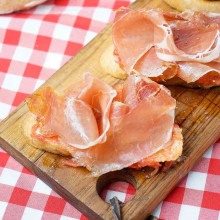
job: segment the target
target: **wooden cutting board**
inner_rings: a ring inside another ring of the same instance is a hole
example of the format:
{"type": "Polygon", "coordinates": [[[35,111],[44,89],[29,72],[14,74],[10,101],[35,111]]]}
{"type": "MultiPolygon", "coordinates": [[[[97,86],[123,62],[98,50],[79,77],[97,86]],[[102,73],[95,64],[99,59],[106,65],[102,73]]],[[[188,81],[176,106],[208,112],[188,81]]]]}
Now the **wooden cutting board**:
{"type": "MultiPolygon", "coordinates": [[[[216,88],[208,90],[196,89],[189,89],[181,87],[170,87],[172,94],[177,100],[176,116],[175,121],[183,128],[184,142],[184,150],[183,155],[187,156],[183,162],[179,163],[175,168],[171,169],[166,173],[161,173],[148,180],[144,171],[137,171],[125,170],[107,174],[98,178],[91,177],[86,169],[82,168],[59,167],[59,163],[60,157],[37,149],[31,146],[26,142],[22,132],[22,125],[29,108],[23,103],[4,120],[0,123],[0,143],[3,149],[13,156],[17,160],[34,173],[70,203],[84,214],[91,219],[113,219],[112,211],[109,205],[100,198],[98,194],[106,184],[118,180],[126,181],[132,184],[136,189],[136,193],[134,197],[122,207],[122,213],[123,219],[145,219],[154,209],[169,193],[175,186],[189,171],[199,160],[205,152],[220,136],[220,88],[216,88]]],[[[111,42],[111,24],[102,31],[102,32],[50,78],[43,86],[50,86],[58,92],[62,92],[71,84],[82,77],[83,72],[89,70],[96,76],[106,81],[111,85],[116,84],[119,80],[103,73],[99,62],[100,56],[104,50],[111,42]]],[[[163,1],[159,0],[150,1],[148,0],[138,0],[130,7],[136,9],[141,8],[150,4],[156,7],[160,7],[166,10],[172,10],[163,1]]]]}

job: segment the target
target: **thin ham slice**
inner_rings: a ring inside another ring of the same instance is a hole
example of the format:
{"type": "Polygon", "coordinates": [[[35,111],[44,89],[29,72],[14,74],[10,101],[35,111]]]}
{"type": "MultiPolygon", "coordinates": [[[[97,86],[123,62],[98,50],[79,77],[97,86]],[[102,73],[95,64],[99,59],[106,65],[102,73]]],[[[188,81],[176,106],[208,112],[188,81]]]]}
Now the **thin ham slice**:
{"type": "Polygon", "coordinates": [[[160,167],[162,165],[159,163],[163,162],[174,161],[182,154],[182,147],[183,139],[182,135],[181,130],[177,124],[174,124],[173,133],[172,132],[172,137],[169,142],[167,142],[165,147],[159,151],[150,156],[145,158],[130,166],[132,168],[140,168],[148,166],[153,167],[156,169],[160,167]]]}
{"type": "Polygon", "coordinates": [[[152,81],[144,80],[143,78],[132,75],[128,78],[121,91],[122,93],[112,105],[110,117],[110,128],[107,134],[107,139],[105,143],[99,144],[88,149],[83,150],[73,151],[74,164],[78,163],[78,165],[84,166],[93,172],[93,175],[100,175],[107,172],[122,169],[131,165],[153,154],[164,147],[171,140],[174,122],[174,111],[176,104],[175,100],[170,96],[170,92],[164,87],[152,81]]]}
{"type": "Polygon", "coordinates": [[[37,123],[32,130],[35,138],[40,138],[41,141],[46,140],[55,140],[71,153],[72,157],[72,161],[65,161],[66,164],[76,167],[83,166],[92,171],[92,175],[100,175],[110,171],[119,170],[132,165],[140,161],[169,146],[172,139],[172,135],[174,127],[174,112],[176,104],[175,100],[171,96],[170,91],[163,86],[143,77],[133,75],[129,76],[125,83],[117,85],[114,89],[102,81],[86,73],[83,80],[75,84],[65,91],[64,96],[59,96],[49,87],[41,89],[33,95],[27,103],[30,111],[35,115],[37,123]]]}
{"type": "Polygon", "coordinates": [[[186,11],[178,15],[170,12],[164,12],[159,9],[144,9],[136,11],[129,9],[121,8],[116,14],[116,19],[114,23],[112,32],[113,36],[113,40],[115,47],[115,54],[118,58],[116,59],[126,72],[130,74],[135,70],[141,74],[155,79],[158,81],[171,78],[176,75],[188,82],[194,82],[194,80],[198,80],[206,75],[211,73],[220,78],[219,68],[212,68],[220,62],[220,15],[215,13],[186,11]],[[193,69],[188,67],[193,65],[193,69]],[[189,72],[189,70],[194,71],[196,72],[189,72]],[[179,74],[177,69],[180,69],[179,74]],[[196,68],[196,63],[198,63],[196,68]]]}
{"type": "Polygon", "coordinates": [[[179,62],[179,69],[180,67],[178,74],[179,78],[180,78],[189,83],[192,82],[198,81],[199,80],[205,84],[207,83],[211,84],[218,85],[220,84],[220,76],[219,78],[220,72],[220,63],[214,62],[207,63],[205,64],[194,62],[179,62]],[[203,82],[199,79],[203,78],[207,73],[211,73],[210,74],[207,80],[203,82]],[[217,78],[215,77],[218,76],[217,78]]]}
{"type": "Polygon", "coordinates": [[[150,20],[148,20],[145,11],[136,11],[130,10],[123,8],[116,13],[120,15],[123,14],[123,16],[116,15],[116,19],[112,29],[113,35],[113,40],[117,50],[118,54],[126,72],[130,73],[138,59],[144,55],[152,46],[154,41],[153,32],[154,26],[150,20]],[[136,46],[138,41],[138,47],[136,46]]]}
{"type": "MultiPolygon", "coordinates": [[[[209,25],[213,23],[215,23],[219,24],[220,22],[220,15],[219,13],[215,13],[206,11],[192,11],[188,10],[179,14],[179,18],[183,19],[184,20],[189,20],[191,19],[198,20],[202,21],[205,25],[209,25]]],[[[172,13],[168,12],[171,14],[174,14],[172,13]]],[[[219,28],[220,30],[220,27],[219,28]]]]}
{"type": "Polygon", "coordinates": [[[157,54],[159,58],[165,61],[196,61],[206,63],[218,58],[219,57],[220,45],[219,28],[219,24],[215,23],[207,24],[201,20],[201,17],[197,18],[195,14],[188,20],[176,20],[169,23],[173,33],[175,46],[178,48],[175,52],[171,51],[172,52],[166,51],[165,54],[162,48],[158,48],[157,54]]]}
{"type": "Polygon", "coordinates": [[[66,92],[66,96],[59,96],[49,88],[43,88],[33,95],[28,104],[30,111],[35,115],[40,127],[40,133],[46,137],[59,136],[62,142],[75,148],[85,149],[95,145],[106,141],[106,134],[110,127],[109,114],[112,101],[116,95],[116,91],[103,81],[98,79],[85,72],[83,81],[79,82],[66,92]]]}
{"type": "Polygon", "coordinates": [[[173,38],[171,29],[166,22],[163,15],[162,11],[158,9],[144,10],[136,11],[125,8],[122,8],[117,12],[115,21],[113,25],[112,31],[113,35],[113,41],[115,45],[116,50],[121,62],[123,64],[124,68],[127,73],[131,73],[134,66],[141,57],[151,49],[155,45],[159,46],[165,50],[177,50],[173,42],[173,38]],[[123,14],[123,16],[120,15],[123,14]]]}
{"type": "Polygon", "coordinates": [[[155,47],[152,47],[149,51],[142,56],[137,62],[134,67],[135,70],[143,75],[144,75],[151,78],[160,79],[168,79],[174,77],[177,73],[178,67],[175,63],[169,62],[164,61],[159,59],[156,53],[156,51],[155,47]]]}

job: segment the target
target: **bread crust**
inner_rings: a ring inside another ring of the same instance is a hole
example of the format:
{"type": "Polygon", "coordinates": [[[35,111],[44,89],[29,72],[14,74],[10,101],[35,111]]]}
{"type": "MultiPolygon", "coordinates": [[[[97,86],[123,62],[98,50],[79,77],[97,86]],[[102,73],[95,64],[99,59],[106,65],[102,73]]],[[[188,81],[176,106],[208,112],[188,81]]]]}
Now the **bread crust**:
{"type": "Polygon", "coordinates": [[[217,13],[220,13],[220,1],[201,0],[200,0],[163,0],[172,7],[180,11],[191,10],[204,10],[217,13]]]}
{"type": "Polygon", "coordinates": [[[48,0],[0,0],[0,14],[8,14],[17,11],[23,10],[27,10],[33,7],[43,3],[48,0]]]}
{"type": "Polygon", "coordinates": [[[118,63],[115,62],[113,53],[114,51],[114,45],[112,44],[108,47],[107,47],[100,58],[100,63],[102,67],[103,71],[104,72],[111,75],[116,78],[121,79],[126,79],[128,76],[128,74],[123,70],[119,67],[118,63]]]}
{"type": "Polygon", "coordinates": [[[24,120],[23,125],[23,133],[28,143],[36,148],[43,150],[44,150],[51,153],[58,154],[65,156],[70,156],[70,154],[61,144],[54,141],[49,140],[45,139],[45,141],[42,141],[31,136],[32,130],[33,125],[36,124],[36,121],[34,117],[29,113],[28,113],[24,120]]]}

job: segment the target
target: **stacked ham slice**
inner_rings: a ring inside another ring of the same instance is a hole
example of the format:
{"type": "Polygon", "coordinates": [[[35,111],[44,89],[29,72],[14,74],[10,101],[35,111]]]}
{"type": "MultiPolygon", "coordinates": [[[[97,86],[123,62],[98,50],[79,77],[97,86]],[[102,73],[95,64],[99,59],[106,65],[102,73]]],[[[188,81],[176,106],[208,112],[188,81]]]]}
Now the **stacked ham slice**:
{"type": "Polygon", "coordinates": [[[206,86],[213,86],[220,85],[220,15],[206,12],[197,12],[187,11],[180,14],[176,14],[169,12],[164,12],[160,9],[142,9],[137,11],[125,8],[122,8],[117,11],[112,31],[115,48],[115,54],[116,60],[123,69],[129,74],[136,71],[141,74],[157,81],[166,80],[176,76],[188,83],[197,82],[206,86]]]}
{"type": "Polygon", "coordinates": [[[82,81],[78,82],[66,90],[65,94],[61,96],[57,95],[51,88],[47,87],[41,89],[33,95],[27,103],[30,110],[36,119],[36,123],[33,127],[31,136],[42,141],[46,140],[55,139],[66,149],[70,152],[73,157],[69,164],[73,166],[83,166],[92,171],[94,175],[99,175],[110,171],[122,169],[129,166],[138,167],[149,165],[154,167],[159,166],[159,163],[153,159],[157,155],[163,158],[166,155],[171,156],[171,147],[177,144],[182,148],[182,139],[181,130],[176,124],[174,127],[174,112],[176,105],[175,99],[172,98],[169,90],[153,81],[132,75],[124,83],[119,85],[115,89],[111,87],[103,81],[98,79],[86,72],[82,81]]]}

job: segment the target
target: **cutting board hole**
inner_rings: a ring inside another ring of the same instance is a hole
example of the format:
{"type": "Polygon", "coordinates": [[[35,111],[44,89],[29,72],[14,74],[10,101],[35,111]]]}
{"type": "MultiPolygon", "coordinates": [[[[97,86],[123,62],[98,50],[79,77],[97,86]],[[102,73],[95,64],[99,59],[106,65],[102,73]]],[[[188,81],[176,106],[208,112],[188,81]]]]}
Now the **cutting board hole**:
{"type": "Polygon", "coordinates": [[[116,196],[121,202],[125,203],[132,199],[135,194],[136,190],[132,185],[126,182],[120,181],[115,182],[111,183],[103,189],[100,196],[104,201],[109,203],[110,199],[116,196]]]}
{"type": "Polygon", "coordinates": [[[122,202],[125,203],[132,199],[135,194],[136,190],[136,180],[132,174],[128,171],[127,170],[123,170],[123,171],[110,172],[99,177],[98,181],[97,182],[96,188],[99,195],[105,202],[109,202],[109,200],[115,196],[122,202]]]}

